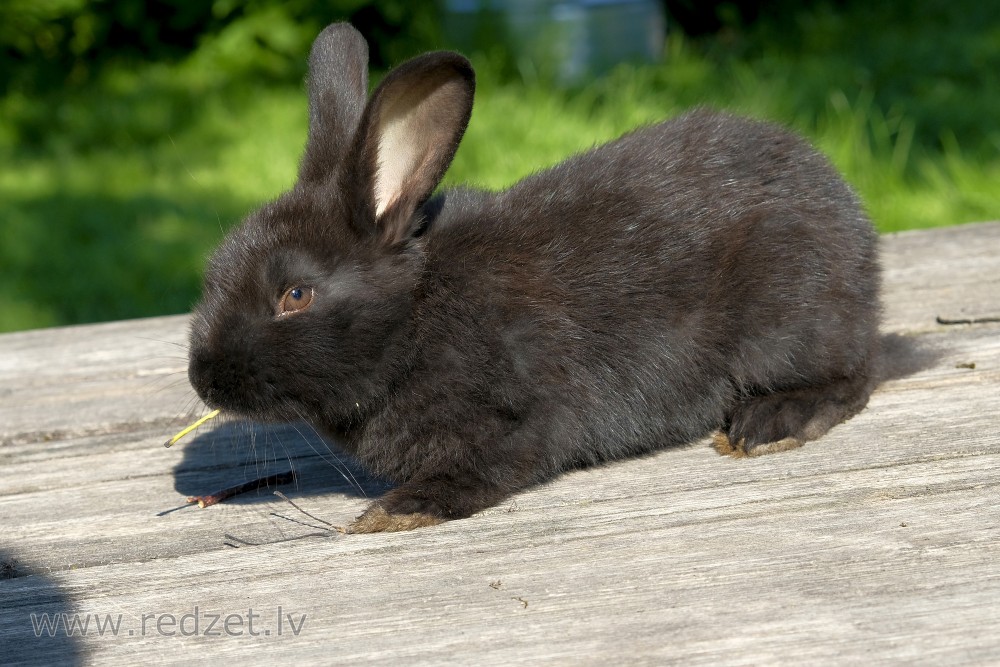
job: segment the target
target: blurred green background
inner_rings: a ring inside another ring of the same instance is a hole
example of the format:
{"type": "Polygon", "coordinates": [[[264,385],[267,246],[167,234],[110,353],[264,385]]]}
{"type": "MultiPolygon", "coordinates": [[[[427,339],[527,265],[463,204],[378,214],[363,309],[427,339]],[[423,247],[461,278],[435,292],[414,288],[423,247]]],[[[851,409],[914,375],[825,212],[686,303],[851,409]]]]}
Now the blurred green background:
{"type": "MultiPolygon", "coordinates": [[[[229,225],[292,184],[306,132],[306,100],[301,82],[310,41],[329,21],[350,19],[372,41],[373,81],[389,66],[424,50],[446,46],[438,4],[403,0],[361,1],[5,0],[0,13],[0,331],[184,312],[196,301],[204,260],[229,225]]],[[[1000,219],[1000,13],[988,1],[918,0],[902,4],[867,0],[705,2],[669,0],[667,49],[659,63],[621,66],[580,86],[561,87],[498,43],[486,43],[472,56],[478,72],[478,97],[469,131],[446,180],[498,188],[581,149],[701,103],[793,125],[825,151],[859,191],[879,229],[888,231],[1000,219]]]]}

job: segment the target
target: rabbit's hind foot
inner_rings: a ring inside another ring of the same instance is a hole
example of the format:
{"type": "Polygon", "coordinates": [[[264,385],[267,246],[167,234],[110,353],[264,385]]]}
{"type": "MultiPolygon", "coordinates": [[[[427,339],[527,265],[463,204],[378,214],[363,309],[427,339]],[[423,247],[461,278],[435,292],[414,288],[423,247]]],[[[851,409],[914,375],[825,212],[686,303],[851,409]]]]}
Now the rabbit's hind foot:
{"type": "Polygon", "coordinates": [[[874,383],[868,375],[859,373],[819,384],[786,390],[756,393],[740,399],[731,409],[722,432],[715,436],[714,446],[719,453],[737,458],[780,452],[799,447],[805,442],[820,438],[830,429],[859,412],[866,405],[874,383]]]}
{"type": "Polygon", "coordinates": [[[746,439],[742,438],[735,443],[731,442],[728,436],[722,431],[712,434],[713,446],[720,455],[726,455],[736,458],[752,457],[794,449],[802,446],[805,442],[797,438],[788,437],[775,441],[760,444],[747,448],[746,439]]]}

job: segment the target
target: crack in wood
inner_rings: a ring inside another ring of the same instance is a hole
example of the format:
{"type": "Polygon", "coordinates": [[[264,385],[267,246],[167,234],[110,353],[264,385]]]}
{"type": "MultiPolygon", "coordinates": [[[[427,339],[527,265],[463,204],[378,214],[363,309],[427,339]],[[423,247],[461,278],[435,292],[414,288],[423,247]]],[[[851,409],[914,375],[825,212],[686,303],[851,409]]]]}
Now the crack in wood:
{"type": "Polygon", "coordinates": [[[994,316],[970,318],[946,318],[939,315],[935,318],[937,323],[943,325],[964,325],[990,323],[1000,323],[1000,316],[994,316]]]}
{"type": "Polygon", "coordinates": [[[0,447],[19,446],[41,443],[71,440],[100,436],[119,435],[150,430],[168,430],[177,422],[177,418],[169,417],[141,421],[119,422],[86,428],[74,429],[56,429],[41,431],[28,431],[0,436],[0,447]]]}

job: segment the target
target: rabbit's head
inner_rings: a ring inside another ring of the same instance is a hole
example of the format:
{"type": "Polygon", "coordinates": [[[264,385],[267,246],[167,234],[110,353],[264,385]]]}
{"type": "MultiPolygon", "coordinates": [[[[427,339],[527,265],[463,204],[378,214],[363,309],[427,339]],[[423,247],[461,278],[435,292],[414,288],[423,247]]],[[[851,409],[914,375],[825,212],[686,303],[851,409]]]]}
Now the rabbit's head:
{"type": "Polygon", "coordinates": [[[430,53],[408,61],[387,75],[368,100],[367,45],[359,33],[346,23],[329,26],[314,42],[309,62],[309,133],[296,185],[290,191],[253,213],[228,235],[211,259],[205,276],[203,301],[195,309],[191,328],[189,380],[207,405],[255,419],[271,421],[303,420],[342,423],[363,411],[407,363],[412,311],[423,268],[422,227],[426,221],[422,209],[451,161],[471,114],[475,77],[467,59],[449,52],[430,53]]]}

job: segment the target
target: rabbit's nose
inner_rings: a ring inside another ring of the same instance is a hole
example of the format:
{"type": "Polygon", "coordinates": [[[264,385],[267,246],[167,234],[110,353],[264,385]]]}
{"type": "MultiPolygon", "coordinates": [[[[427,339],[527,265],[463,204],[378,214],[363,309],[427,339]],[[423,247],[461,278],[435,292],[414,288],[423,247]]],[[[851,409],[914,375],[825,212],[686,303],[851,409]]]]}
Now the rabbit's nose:
{"type": "Polygon", "coordinates": [[[192,348],[190,354],[188,372],[189,381],[202,401],[211,407],[220,407],[215,404],[215,396],[219,393],[220,389],[217,370],[219,365],[217,357],[204,348],[192,348]]]}
{"type": "Polygon", "coordinates": [[[200,398],[208,407],[222,409],[241,414],[251,414],[261,409],[261,406],[267,403],[268,383],[262,379],[262,373],[257,369],[254,352],[242,352],[210,345],[198,346],[192,345],[189,361],[188,373],[190,383],[200,398]]]}

